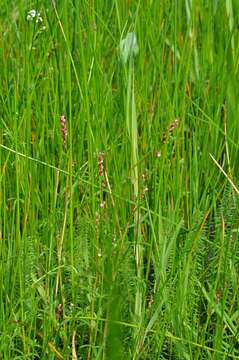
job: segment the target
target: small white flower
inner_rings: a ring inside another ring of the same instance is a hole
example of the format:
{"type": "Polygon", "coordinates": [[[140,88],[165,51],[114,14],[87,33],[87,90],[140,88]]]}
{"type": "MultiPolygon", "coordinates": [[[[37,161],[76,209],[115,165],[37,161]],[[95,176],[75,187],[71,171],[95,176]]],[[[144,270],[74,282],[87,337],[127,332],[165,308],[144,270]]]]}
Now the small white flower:
{"type": "Polygon", "coordinates": [[[34,9],[33,9],[29,11],[28,10],[27,17],[27,21],[33,21],[35,18],[36,23],[43,22],[43,20],[40,14],[40,12],[38,12],[34,9]]]}
{"type": "Polygon", "coordinates": [[[40,17],[40,13],[38,13],[39,15],[36,19],[36,23],[43,22],[43,20],[41,16],[40,17]]]}
{"type": "Polygon", "coordinates": [[[155,157],[158,158],[162,157],[161,156],[161,151],[156,151],[155,153],[155,157]]]}
{"type": "Polygon", "coordinates": [[[134,56],[138,54],[139,48],[137,42],[136,34],[133,32],[129,32],[125,38],[120,41],[120,54],[123,62],[125,65],[127,61],[130,56],[134,56]]]}
{"type": "Polygon", "coordinates": [[[30,10],[27,15],[27,19],[28,21],[32,21],[36,16],[37,14],[36,10],[32,9],[34,10],[30,10]]]}
{"type": "Polygon", "coordinates": [[[100,203],[100,208],[105,208],[106,207],[106,203],[107,202],[103,201],[100,203]]]}

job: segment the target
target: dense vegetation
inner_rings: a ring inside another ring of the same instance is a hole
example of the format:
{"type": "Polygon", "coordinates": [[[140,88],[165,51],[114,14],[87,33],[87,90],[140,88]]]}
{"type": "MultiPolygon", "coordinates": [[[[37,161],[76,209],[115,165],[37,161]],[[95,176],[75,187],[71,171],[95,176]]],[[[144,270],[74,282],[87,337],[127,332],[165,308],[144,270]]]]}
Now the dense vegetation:
{"type": "Polygon", "coordinates": [[[118,0],[2,1],[0,8],[0,227],[0,359],[149,359],[239,359],[239,304],[238,179],[239,91],[238,80],[239,58],[239,17],[237,0],[128,1],[118,0]]]}

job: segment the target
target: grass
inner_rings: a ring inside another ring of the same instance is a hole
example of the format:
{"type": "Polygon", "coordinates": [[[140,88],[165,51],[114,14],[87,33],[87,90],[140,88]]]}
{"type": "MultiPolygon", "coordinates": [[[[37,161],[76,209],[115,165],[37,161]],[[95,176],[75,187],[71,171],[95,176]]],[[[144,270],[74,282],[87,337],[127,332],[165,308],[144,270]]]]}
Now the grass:
{"type": "Polygon", "coordinates": [[[238,275],[239,271],[238,214],[238,97],[239,42],[237,2],[233,0],[221,1],[188,0],[182,1],[36,1],[1,2],[0,13],[0,57],[1,61],[0,82],[0,310],[0,359],[7,359],[202,359],[239,359],[238,275]],[[139,51],[125,63],[120,57],[120,43],[130,31],[136,34],[139,51]],[[27,15],[32,8],[40,12],[43,21],[26,21],[27,15]],[[67,143],[63,142],[60,119],[63,114],[67,122],[67,143]]]}

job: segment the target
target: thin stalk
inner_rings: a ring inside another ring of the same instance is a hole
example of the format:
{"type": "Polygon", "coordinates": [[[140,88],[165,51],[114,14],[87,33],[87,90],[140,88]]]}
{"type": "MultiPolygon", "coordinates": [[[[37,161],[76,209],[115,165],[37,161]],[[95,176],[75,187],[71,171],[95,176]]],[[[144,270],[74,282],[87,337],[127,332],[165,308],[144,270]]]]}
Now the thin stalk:
{"type": "MultiPolygon", "coordinates": [[[[131,180],[133,187],[133,192],[134,198],[137,203],[139,196],[139,172],[138,165],[139,167],[138,144],[138,129],[136,107],[134,91],[134,68],[133,59],[131,56],[129,64],[128,80],[127,99],[127,114],[126,119],[127,127],[129,135],[131,147],[131,180]]],[[[142,315],[143,295],[142,288],[143,266],[143,250],[141,229],[140,224],[140,220],[141,216],[140,207],[136,204],[136,210],[134,213],[134,226],[135,258],[136,266],[137,282],[137,286],[135,300],[135,309],[134,307],[135,320],[138,324],[142,319],[142,315]]],[[[138,328],[135,333],[135,337],[137,340],[139,332],[138,328]]],[[[136,339],[137,344],[136,347],[140,344],[138,342],[136,339]]],[[[139,349],[135,352],[138,353],[139,349]]]]}

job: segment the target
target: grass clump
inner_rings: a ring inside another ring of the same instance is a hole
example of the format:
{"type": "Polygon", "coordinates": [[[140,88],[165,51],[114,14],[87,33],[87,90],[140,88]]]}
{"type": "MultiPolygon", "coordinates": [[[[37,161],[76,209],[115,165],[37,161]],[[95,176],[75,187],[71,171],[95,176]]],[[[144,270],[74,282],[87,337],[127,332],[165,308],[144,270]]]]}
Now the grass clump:
{"type": "Polygon", "coordinates": [[[168,2],[72,1],[29,3],[23,1],[3,3],[0,10],[0,57],[1,61],[0,124],[0,359],[239,359],[238,310],[238,181],[237,177],[238,157],[238,18],[235,1],[196,1],[168,2]]]}

